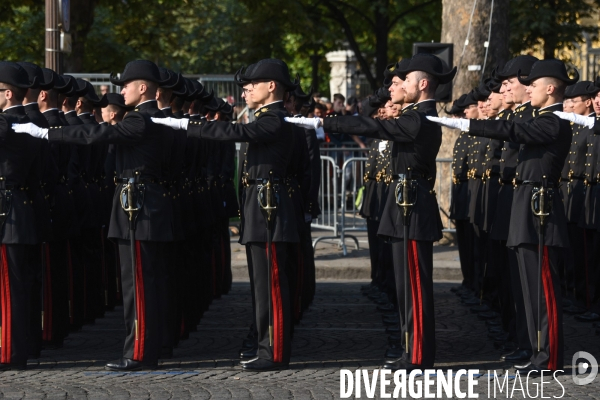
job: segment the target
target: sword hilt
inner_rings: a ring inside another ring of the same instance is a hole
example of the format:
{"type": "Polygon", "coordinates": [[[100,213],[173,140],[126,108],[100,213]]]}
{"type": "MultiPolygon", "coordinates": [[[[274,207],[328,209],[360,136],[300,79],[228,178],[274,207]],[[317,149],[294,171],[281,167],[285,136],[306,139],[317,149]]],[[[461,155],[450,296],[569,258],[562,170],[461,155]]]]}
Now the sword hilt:
{"type": "Polygon", "coordinates": [[[260,187],[258,191],[258,199],[259,205],[267,214],[267,219],[271,222],[271,217],[273,212],[277,209],[277,205],[273,203],[272,192],[274,189],[271,180],[268,180],[265,184],[260,187]],[[266,200],[263,203],[263,197],[266,200]]]}
{"type": "Polygon", "coordinates": [[[269,345],[272,346],[273,346],[273,325],[270,325],[269,328],[269,345]]]}

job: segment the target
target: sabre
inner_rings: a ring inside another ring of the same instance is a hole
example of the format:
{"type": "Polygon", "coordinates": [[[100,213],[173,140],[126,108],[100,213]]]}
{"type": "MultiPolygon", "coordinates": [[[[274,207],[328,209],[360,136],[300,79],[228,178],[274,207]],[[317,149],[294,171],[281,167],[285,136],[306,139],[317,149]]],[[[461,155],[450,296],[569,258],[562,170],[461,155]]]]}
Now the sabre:
{"type": "MultiPolygon", "coordinates": [[[[268,277],[267,281],[269,310],[269,345],[273,347],[273,339],[272,300],[271,285],[272,263],[272,230],[277,209],[277,202],[275,190],[272,181],[271,177],[259,187],[257,197],[258,202],[266,222],[267,228],[267,245],[268,277]]],[[[272,170],[270,174],[272,177],[272,170]]]]}
{"type": "Polygon", "coordinates": [[[538,280],[537,284],[538,288],[538,303],[537,310],[538,314],[537,323],[537,351],[541,351],[541,310],[542,294],[541,290],[542,282],[542,271],[545,237],[545,219],[550,215],[551,205],[551,197],[551,193],[547,188],[547,177],[543,175],[541,188],[534,188],[533,191],[531,201],[531,208],[534,215],[539,218],[540,223],[538,231],[539,242],[538,251],[538,280]]]}
{"type": "Polygon", "coordinates": [[[407,168],[407,172],[401,179],[395,189],[396,203],[403,211],[403,215],[402,215],[404,239],[403,244],[404,252],[403,256],[404,260],[404,271],[405,315],[406,326],[405,339],[405,345],[406,353],[410,352],[409,351],[408,314],[408,291],[409,287],[408,283],[409,279],[408,272],[408,243],[410,219],[416,200],[416,183],[411,178],[412,173],[411,168],[407,168]]]}
{"type": "Polygon", "coordinates": [[[127,183],[123,187],[121,191],[120,198],[121,205],[123,209],[128,216],[129,224],[130,250],[133,285],[134,322],[135,336],[135,340],[138,341],[138,321],[136,295],[136,263],[135,240],[135,225],[137,217],[142,206],[143,198],[143,185],[137,185],[137,186],[140,191],[136,193],[136,178],[140,175],[136,170],[136,177],[127,179],[127,183]]]}

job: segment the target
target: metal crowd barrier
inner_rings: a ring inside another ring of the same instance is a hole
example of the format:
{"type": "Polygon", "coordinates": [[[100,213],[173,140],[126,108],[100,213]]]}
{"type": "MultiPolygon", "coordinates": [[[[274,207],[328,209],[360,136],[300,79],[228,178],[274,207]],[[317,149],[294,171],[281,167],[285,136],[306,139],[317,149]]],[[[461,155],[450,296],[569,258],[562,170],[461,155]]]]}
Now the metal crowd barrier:
{"type": "MultiPolygon", "coordinates": [[[[351,239],[354,243],[355,250],[359,248],[359,243],[357,238],[349,233],[360,231],[366,231],[366,220],[359,215],[359,204],[357,207],[357,198],[359,191],[363,184],[364,169],[367,158],[360,156],[367,150],[356,147],[321,147],[321,184],[319,194],[319,202],[323,213],[311,224],[315,228],[328,231],[326,235],[315,238],[313,242],[313,249],[320,241],[329,240],[337,240],[338,247],[342,248],[343,256],[347,255],[346,239],[351,239]]],[[[452,158],[437,158],[436,163],[436,173],[435,190],[444,232],[454,232],[455,230],[449,216],[451,197],[452,158]]]]}

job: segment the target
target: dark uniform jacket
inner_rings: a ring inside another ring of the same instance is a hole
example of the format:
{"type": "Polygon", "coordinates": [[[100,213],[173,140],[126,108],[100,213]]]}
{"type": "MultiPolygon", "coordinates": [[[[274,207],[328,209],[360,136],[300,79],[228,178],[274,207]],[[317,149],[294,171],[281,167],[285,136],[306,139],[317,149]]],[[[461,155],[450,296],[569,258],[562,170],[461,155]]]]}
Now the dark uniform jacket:
{"type": "Polygon", "coordinates": [[[562,110],[562,104],[556,104],[540,110],[533,119],[526,123],[517,123],[513,121],[496,120],[492,121],[470,121],[470,135],[499,139],[521,144],[515,176],[517,185],[514,190],[507,246],[517,246],[523,244],[538,244],[538,233],[536,228],[539,223],[531,209],[532,188],[539,186],[543,176],[547,177],[548,185],[553,187],[554,195],[551,215],[547,219],[545,242],[549,246],[567,247],[568,242],[566,225],[567,221],[557,188],[561,170],[569,150],[572,136],[569,122],[561,119],[552,112],[562,110]]]}
{"type": "Polygon", "coordinates": [[[31,228],[36,226],[35,213],[29,197],[25,189],[30,176],[38,174],[34,170],[40,151],[41,142],[26,134],[15,133],[10,126],[14,123],[26,123],[30,121],[24,113],[13,113],[11,108],[0,114],[0,194],[5,204],[7,197],[11,197],[10,206],[6,205],[1,212],[8,212],[5,222],[1,229],[1,240],[3,244],[39,244],[37,229],[31,228]]]}
{"type": "Polygon", "coordinates": [[[468,163],[469,147],[471,140],[467,132],[460,132],[453,149],[452,174],[451,202],[450,209],[450,218],[454,220],[469,220],[468,210],[469,206],[468,189],[468,175],[469,167],[468,163]]]}
{"type": "MultiPolygon", "coordinates": [[[[78,234],[75,218],[73,211],[75,208],[73,197],[67,184],[69,163],[71,155],[71,149],[72,145],[54,142],[50,144],[50,150],[58,170],[58,181],[53,192],[46,193],[49,197],[50,213],[51,211],[53,240],[65,240],[78,234]]],[[[50,109],[42,113],[51,127],[56,127],[65,126],[61,118],[57,109],[50,109]]]]}
{"type": "MultiPolygon", "coordinates": [[[[316,136],[316,131],[313,129],[304,129],[308,153],[310,167],[309,184],[305,206],[305,212],[311,215],[314,220],[321,214],[319,203],[319,191],[321,180],[321,163],[319,142],[316,136]]],[[[299,114],[297,117],[303,116],[299,114]]]]}
{"type": "MultiPolygon", "coordinates": [[[[512,183],[514,178],[518,161],[518,156],[521,145],[518,143],[513,143],[508,141],[504,141],[501,151],[501,157],[499,161],[500,173],[499,181],[500,185],[497,202],[496,213],[493,225],[490,232],[490,239],[505,241],[508,239],[510,219],[514,191],[512,183]]],[[[529,121],[534,118],[537,109],[531,106],[529,101],[517,107],[513,112],[508,111],[503,114],[503,120],[510,120],[519,123],[524,123],[529,121]]]]}
{"type": "Polygon", "coordinates": [[[485,173],[485,168],[483,165],[486,149],[487,140],[483,138],[471,137],[470,149],[468,158],[469,172],[468,190],[469,196],[469,219],[471,223],[481,228],[483,227],[483,212],[482,208],[483,190],[483,177],[485,173]]]}
{"type": "MultiPolygon", "coordinates": [[[[417,201],[411,216],[409,239],[428,241],[436,241],[442,238],[442,225],[437,200],[433,191],[436,175],[436,157],[441,145],[442,135],[441,128],[427,119],[426,116],[437,116],[435,100],[426,100],[407,107],[399,118],[392,120],[380,120],[359,116],[349,116],[324,118],[324,130],[384,139],[393,141],[391,156],[391,171],[393,175],[405,174],[408,168],[412,169],[413,177],[418,181],[418,190],[417,201]]],[[[390,184],[388,198],[381,219],[378,234],[385,237],[399,239],[403,238],[402,210],[396,205],[395,192],[396,182],[390,184]]]]}
{"type": "Polygon", "coordinates": [[[375,199],[377,171],[377,160],[380,155],[378,148],[380,140],[373,140],[371,146],[367,155],[367,159],[365,163],[363,181],[364,190],[363,191],[363,198],[360,210],[359,211],[360,215],[365,218],[371,218],[372,214],[371,209],[372,203],[375,199]]]}
{"type": "MultiPolygon", "coordinates": [[[[586,143],[586,150],[584,166],[585,166],[584,173],[585,179],[584,184],[586,185],[583,209],[578,222],[578,226],[587,229],[596,230],[600,230],[600,185],[597,183],[600,182],[600,133],[594,129],[598,126],[596,125],[591,130],[591,134],[587,136],[586,143]]],[[[598,124],[598,116],[593,114],[596,118],[596,124],[598,124]]]]}
{"type": "MultiPolygon", "coordinates": [[[[573,134],[571,146],[561,174],[560,191],[563,201],[568,222],[578,224],[584,207],[585,193],[585,183],[584,185],[586,166],[585,166],[588,147],[588,137],[593,134],[591,129],[585,126],[571,123],[573,134]]],[[[595,114],[590,115],[595,117],[595,114]]]]}
{"type": "Polygon", "coordinates": [[[275,185],[279,200],[273,235],[273,242],[299,242],[298,230],[292,201],[287,192],[287,188],[283,182],[286,177],[287,168],[292,155],[292,147],[295,142],[291,124],[287,123],[284,119],[287,115],[282,102],[276,102],[262,107],[255,112],[256,120],[251,123],[244,125],[222,122],[190,121],[188,128],[188,136],[214,140],[248,143],[243,167],[244,179],[249,185],[244,188],[242,204],[240,243],[245,244],[252,242],[267,242],[266,224],[257,200],[258,187],[255,180],[272,178],[280,183],[275,185]]]}
{"type": "MultiPolygon", "coordinates": [[[[140,105],[126,115],[122,122],[115,125],[80,125],[54,129],[50,129],[48,136],[50,141],[62,141],[81,145],[99,143],[115,143],[116,170],[118,178],[131,178],[137,171],[145,188],[144,204],[137,218],[136,239],[144,241],[173,241],[173,222],[171,204],[166,188],[160,183],[165,176],[165,134],[162,126],[152,123],[150,116],[162,117],[163,115],[156,107],[156,102],[150,101],[140,105]]],[[[108,236],[112,238],[129,239],[128,217],[121,207],[119,196],[123,185],[118,185],[114,197],[108,236]]]]}
{"type": "Polygon", "coordinates": [[[229,218],[239,217],[239,205],[234,182],[235,170],[235,165],[236,147],[235,143],[224,142],[219,145],[221,145],[221,165],[220,182],[222,187],[221,191],[223,198],[225,213],[225,217],[229,218]]]}

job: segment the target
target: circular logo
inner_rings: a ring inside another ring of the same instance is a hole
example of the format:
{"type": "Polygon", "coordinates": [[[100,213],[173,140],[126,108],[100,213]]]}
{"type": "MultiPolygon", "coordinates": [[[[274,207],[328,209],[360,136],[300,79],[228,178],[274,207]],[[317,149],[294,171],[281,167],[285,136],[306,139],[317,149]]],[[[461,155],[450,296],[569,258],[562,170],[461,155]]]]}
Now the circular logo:
{"type": "Polygon", "coordinates": [[[597,361],[594,356],[589,353],[581,351],[574,354],[572,360],[572,365],[574,366],[572,370],[572,374],[573,382],[577,385],[586,385],[594,381],[598,373],[598,365],[597,361]],[[586,361],[576,362],[580,359],[584,359],[586,361]],[[582,377],[581,375],[588,373],[587,375],[582,377]]]}

